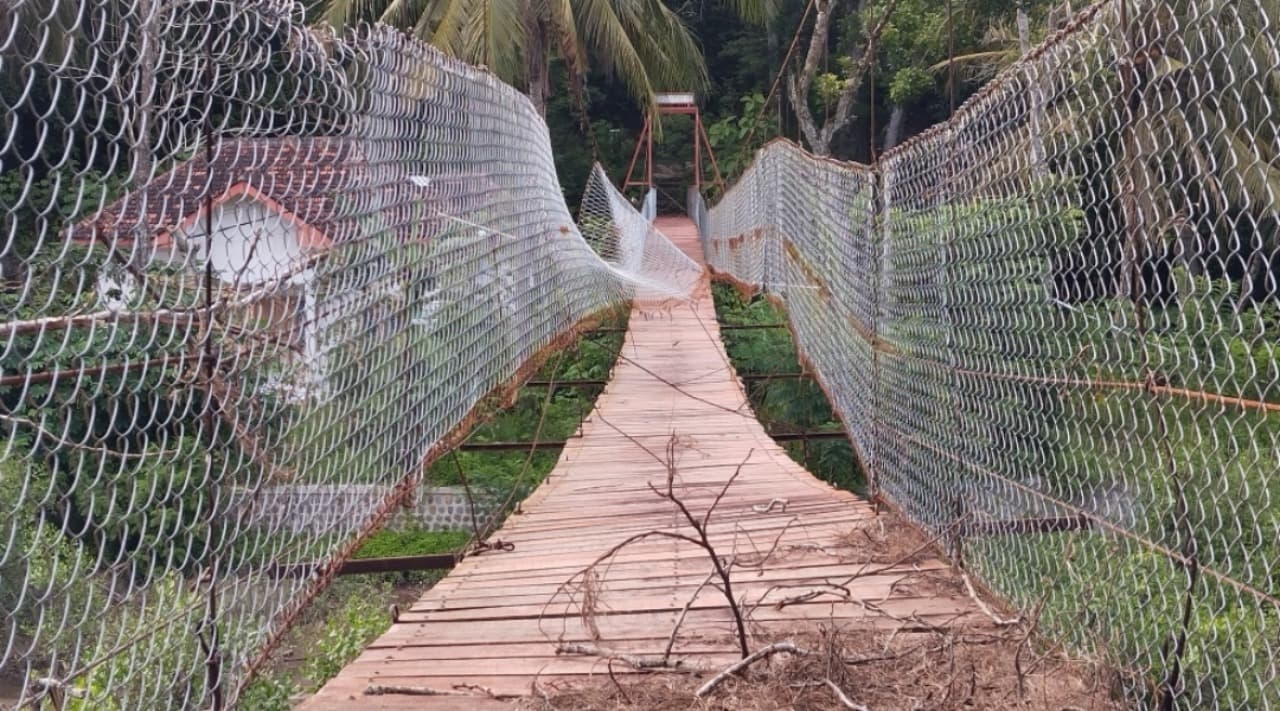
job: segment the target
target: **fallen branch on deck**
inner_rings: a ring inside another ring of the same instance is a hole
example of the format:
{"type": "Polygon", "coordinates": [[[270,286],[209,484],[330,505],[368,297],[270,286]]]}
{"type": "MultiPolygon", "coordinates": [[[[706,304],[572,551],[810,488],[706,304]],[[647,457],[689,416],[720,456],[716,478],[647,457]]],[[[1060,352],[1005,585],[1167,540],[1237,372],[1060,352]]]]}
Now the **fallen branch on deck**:
{"type": "Polygon", "coordinates": [[[556,654],[593,656],[623,662],[636,670],[643,671],[665,670],[687,672],[698,672],[707,670],[688,665],[680,660],[672,662],[668,657],[659,655],[635,655],[587,643],[564,643],[556,646],[556,654]]]}
{"type": "Polygon", "coordinates": [[[798,647],[793,643],[788,641],[772,643],[756,651],[727,667],[697,689],[695,696],[702,699],[727,679],[745,669],[759,660],[767,658],[779,653],[788,653],[798,655],[804,655],[808,652],[798,647]]]}
{"type": "Polygon", "coordinates": [[[419,696],[430,697],[444,696],[451,697],[482,697],[501,700],[523,698],[516,694],[499,694],[485,687],[470,684],[456,685],[451,689],[436,689],[432,687],[397,685],[370,684],[363,693],[370,696],[393,695],[419,696]]]}

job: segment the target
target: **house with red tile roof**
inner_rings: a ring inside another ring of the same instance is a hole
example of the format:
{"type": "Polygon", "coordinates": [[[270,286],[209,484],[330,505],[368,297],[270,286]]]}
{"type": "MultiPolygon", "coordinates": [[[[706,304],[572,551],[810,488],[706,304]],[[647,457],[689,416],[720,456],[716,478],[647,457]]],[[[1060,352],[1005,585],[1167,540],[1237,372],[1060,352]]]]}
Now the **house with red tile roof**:
{"type": "MultiPolygon", "coordinates": [[[[338,314],[325,315],[314,285],[318,260],[336,244],[349,239],[355,227],[353,196],[368,166],[355,139],[323,137],[224,138],[208,152],[202,147],[189,158],[69,228],[69,239],[124,254],[130,262],[152,273],[156,267],[169,267],[198,280],[208,266],[216,280],[215,288],[230,298],[247,293],[256,294],[246,306],[226,315],[233,324],[270,337],[272,343],[263,350],[286,355],[282,379],[296,390],[317,379],[325,369],[321,336],[338,314]]],[[[100,279],[99,294],[113,294],[120,308],[136,296],[137,286],[131,277],[117,273],[100,279]]]]}
{"type": "Polygon", "coordinates": [[[146,263],[181,263],[202,268],[207,261],[224,284],[248,286],[283,278],[317,252],[322,252],[343,237],[339,233],[349,225],[341,198],[352,191],[366,167],[356,140],[324,137],[279,137],[267,138],[224,139],[215,145],[209,156],[202,147],[191,158],[127,194],[71,228],[71,239],[136,254],[146,263]]]}

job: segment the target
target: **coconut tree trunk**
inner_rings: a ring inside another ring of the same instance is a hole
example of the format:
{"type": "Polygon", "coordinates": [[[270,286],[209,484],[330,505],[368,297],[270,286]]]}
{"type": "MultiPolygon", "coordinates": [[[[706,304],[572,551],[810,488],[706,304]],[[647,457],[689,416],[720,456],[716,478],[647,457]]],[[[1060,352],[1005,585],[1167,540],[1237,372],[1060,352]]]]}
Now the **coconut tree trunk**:
{"type": "Polygon", "coordinates": [[[887,151],[893,148],[900,142],[905,121],[905,112],[904,107],[894,104],[886,130],[885,144],[883,150],[887,151]]]}
{"type": "Polygon", "coordinates": [[[132,111],[129,134],[130,168],[133,187],[140,188],[149,181],[153,167],[151,132],[151,119],[154,112],[154,98],[159,36],[158,0],[138,0],[139,22],[139,31],[137,39],[137,86],[129,104],[132,111]]]}
{"type": "MultiPolygon", "coordinates": [[[[1032,103],[1030,117],[1032,173],[1035,178],[1044,177],[1048,172],[1043,132],[1045,105],[1043,82],[1042,76],[1029,76],[1032,103]]],[[[1031,50],[1029,18],[1020,4],[1017,9],[1016,20],[1021,54],[1025,57],[1031,50]]],[[[1046,72],[1042,64],[1038,72],[1046,72]]]]}
{"type": "Polygon", "coordinates": [[[538,114],[545,117],[547,101],[550,93],[550,56],[548,48],[548,27],[545,19],[534,9],[530,9],[525,17],[526,39],[525,55],[526,63],[527,93],[538,114]]]}

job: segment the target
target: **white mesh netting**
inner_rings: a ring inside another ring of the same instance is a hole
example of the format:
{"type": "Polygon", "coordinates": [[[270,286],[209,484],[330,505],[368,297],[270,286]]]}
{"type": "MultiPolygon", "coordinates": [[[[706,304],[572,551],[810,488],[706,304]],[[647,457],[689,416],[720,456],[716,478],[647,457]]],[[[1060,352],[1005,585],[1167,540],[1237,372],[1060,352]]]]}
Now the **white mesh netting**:
{"type": "Polygon", "coordinates": [[[0,706],[49,702],[58,709],[192,708],[230,705],[252,664],[358,542],[418,483],[423,469],[482,397],[527,371],[531,358],[597,312],[643,293],[667,298],[687,293],[701,269],[644,222],[596,169],[578,228],[564,205],[545,124],[522,95],[490,76],[382,27],[337,36],[305,26],[300,5],[254,0],[18,0],[0,19],[0,220],[3,230],[0,340],[0,706]],[[276,510],[290,489],[308,492],[304,522],[276,510]],[[344,485],[361,488],[364,499],[341,495],[344,485]]]}
{"type": "Polygon", "coordinates": [[[1074,653],[1098,656],[1118,669],[1120,691],[1137,708],[1280,709],[1280,288],[1280,128],[1274,112],[1280,97],[1280,6],[1265,0],[1222,2],[1115,0],[1094,4],[1051,40],[995,79],[948,121],[868,166],[818,159],[783,141],[766,146],[744,178],[707,214],[695,209],[712,269],[784,301],[803,350],[849,429],[872,491],[944,540],[958,560],[1074,653]]]}

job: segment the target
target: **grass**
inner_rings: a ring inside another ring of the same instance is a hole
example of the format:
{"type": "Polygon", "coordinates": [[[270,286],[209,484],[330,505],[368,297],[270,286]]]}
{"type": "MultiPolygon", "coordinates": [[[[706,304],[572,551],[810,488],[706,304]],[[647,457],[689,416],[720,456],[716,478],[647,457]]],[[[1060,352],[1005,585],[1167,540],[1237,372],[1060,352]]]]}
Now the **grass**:
{"type": "MultiPolygon", "coordinates": [[[[470,437],[471,442],[531,442],[537,436],[538,441],[561,441],[574,436],[599,394],[599,388],[591,386],[557,388],[548,396],[547,387],[523,387],[517,394],[511,407],[493,413],[487,421],[475,428],[470,437]]],[[[428,471],[427,482],[434,486],[462,486],[464,476],[473,488],[485,495],[504,499],[514,491],[516,500],[522,499],[536,487],[554,467],[560,452],[558,447],[540,447],[531,454],[527,451],[458,451],[437,461],[428,471]]],[[[531,379],[558,382],[573,380],[604,380],[608,378],[623,342],[623,332],[593,331],[585,334],[558,356],[552,358],[531,379]]],[[[627,313],[621,310],[604,318],[600,326],[613,329],[626,327],[627,313]]]]}
{"type": "Polygon", "coordinates": [[[467,544],[470,538],[470,533],[466,531],[430,531],[418,528],[395,530],[381,530],[371,535],[352,557],[358,559],[381,558],[439,554],[457,551],[467,544]]]}
{"type": "Polygon", "coordinates": [[[387,630],[391,623],[389,609],[392,604],[403,604],[416,598],[442,575],[439,571],[431,571],[413,582],[398,581],[394,574],[339,578],[311,603],[275,652],[268,668],[259,673],[243,692],[236,707],[250,711],[288,711],[297,701],[299,696],[314,692],[363,651],[367,645],[387,630]]]}
{"type": "MultiPolygon", "coordinates": [[[[750,380],[746,385],[748,397],[758,417],[770,433],[840,431],[842,427],[825,394],[813,379],[750,380]]],[[[731,361],[740,375],[775,375],[797,373],[803,371],[790,330],[783,328],[722,330],[722,338],[731,361]]],[[[848,440],[820,440],[807,442],[786,442],[783,446],[792,458],[820,478],[838,487],[866,496],[866,481],[848,440]]],[[[738,291],[729,285],[717,283],[712,286],[717,315],[722,324],[753,325],[786,323],[787,316],[784,310],[760,296],[744,299],[738,291]]]]}

